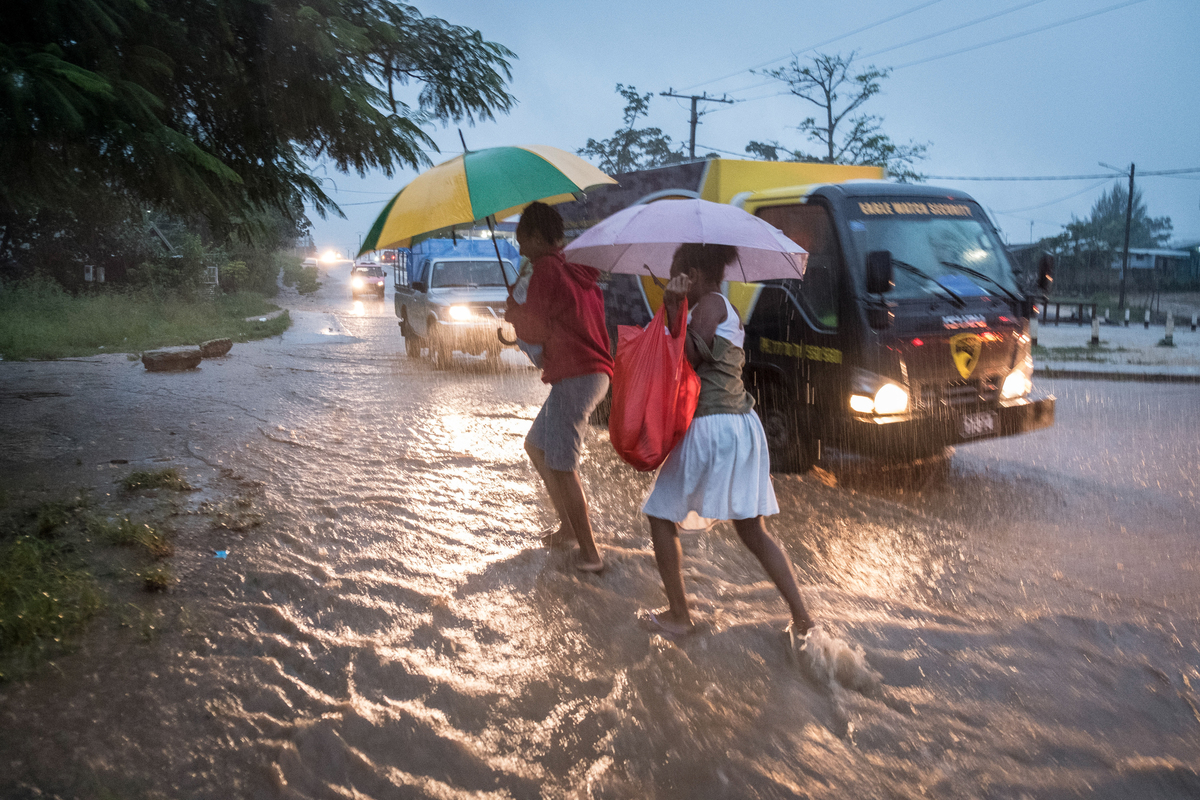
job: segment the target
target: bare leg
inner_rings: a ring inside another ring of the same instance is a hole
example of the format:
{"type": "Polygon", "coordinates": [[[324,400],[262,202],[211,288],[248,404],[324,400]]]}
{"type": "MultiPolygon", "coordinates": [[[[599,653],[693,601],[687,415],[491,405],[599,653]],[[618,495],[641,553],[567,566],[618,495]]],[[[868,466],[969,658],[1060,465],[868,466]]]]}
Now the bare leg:
{"type": "Polygon", "coordinates": [[[758,560],[780,592],[790,609],[795,633],[799,635],[805,633],[813,624],[801,597],[790,560],[776,540],[766,529],[763,516],[747,519],[733,520],[734,527],[742,541],[758,560]]]}
{"type": "Polygon", "coordinates": [[[556,532],[543,537],[543,541],[547,546],[554,547],[567,546],[576,539],[571,523],[564,509],[556,492],[551,489],[551,484],[553,480],[552,471],[545,465],[544,451],[527,443],[525,447],[531,461],[541,477],[549,495],[553,506],[560,521],[560,527],[556,532]]]}
{"type": "Polygon", "coordinates": [[[552,503],[561,521],[560,534],[572,533],[579,546],[580,554],[577,566],[581,571],[598,572],[603,568],[603,562],[596,545],[589,517],[587,501],[577,472],[550,469],[545,463],[543,450],[527,445],[526,449],[545,484],[552,503]]]}
{"type": "Polygon", "coordinates": [[[668,610],[657,615],[658,625],[671,633],[685,633],[694,627],[687,603],[682,574],[682,549],[675,523],[657,517],[648,517],[650,525],[657,566],[663,582],[669,605],[668,610]]]}

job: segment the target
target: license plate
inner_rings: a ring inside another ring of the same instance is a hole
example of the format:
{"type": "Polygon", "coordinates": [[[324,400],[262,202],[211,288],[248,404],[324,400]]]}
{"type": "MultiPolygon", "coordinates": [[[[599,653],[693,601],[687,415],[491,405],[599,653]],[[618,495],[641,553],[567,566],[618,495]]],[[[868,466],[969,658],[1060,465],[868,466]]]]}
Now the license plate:
{"type": "Polygon", "coordinates": [[[966,437],[973,437],[993,433],[995,429],[995,414],[991,412],[978,412],[964,415],[961,421],[961,436],[966,437]]]}

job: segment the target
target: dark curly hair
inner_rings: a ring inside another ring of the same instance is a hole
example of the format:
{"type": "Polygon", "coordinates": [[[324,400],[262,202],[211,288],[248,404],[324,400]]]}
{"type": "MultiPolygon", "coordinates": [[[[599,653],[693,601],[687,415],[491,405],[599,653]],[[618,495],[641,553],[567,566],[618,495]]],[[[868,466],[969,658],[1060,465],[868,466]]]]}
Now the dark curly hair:
{"type": "Polygon", "coordinates": [[[737,258],[737,247],[728,245],[686,243],[680,245],[673,256],[673,262],[679,264],[684,270],[695,269],[707,280],[721,282],[724,278],[725,268],[737,258]]]}
{"type": "Polygon", "coordinates": [[[556,244],[564,240],[564,223],[558,212],[550,206],[541,202],[532,202],[522,212],[516,229],[523,233],[536,234],[549,244],[556,244]]]}

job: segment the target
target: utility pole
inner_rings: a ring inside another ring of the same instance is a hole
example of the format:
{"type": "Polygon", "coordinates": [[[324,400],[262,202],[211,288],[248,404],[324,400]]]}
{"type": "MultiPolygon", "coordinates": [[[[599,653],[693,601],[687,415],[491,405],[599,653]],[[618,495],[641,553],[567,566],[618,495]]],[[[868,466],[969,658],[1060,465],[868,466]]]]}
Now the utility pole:
{"type": "Polygon", "coordinates": [[[671,88],[666,92],[660,92],[660,96],[672,97],[682,99],[689,99],[691,103],[690,130],[689,157],[695,159],[696,128],[699,123],[699,116],[697,108],[699,101],[727,103],[731,104],[737,101],[724,97],[720,98],[710,97],[705,93],[699,96],[675,94],[671,88]]]}
{"type": "Polygon", "coordinates": [[[1131,162],[1129,173],[1129,186],[1127,207],[1124,236],[1124,242],[1121,275],[1120,276],[1119,309],[1123,309],[1125,305],[1126,293],[1126,279],[1128,268],[1132,210],[1134,195],[1134,185],[1135,165],[1131,162]]]}
{"type": "MultiPolygon", "coordinates": [[[[1126,281],[1128,269],[1129,248],[1134,190],[1135,164],[1131,163],[1129,170],[1129,181],[1122,262],[1119,281],[1119,310],[1125,308],[1126,290],[1126,281]]],[[[1100,161],[1100,166],[1120,172],[1116,168],[1100,161]]]]}

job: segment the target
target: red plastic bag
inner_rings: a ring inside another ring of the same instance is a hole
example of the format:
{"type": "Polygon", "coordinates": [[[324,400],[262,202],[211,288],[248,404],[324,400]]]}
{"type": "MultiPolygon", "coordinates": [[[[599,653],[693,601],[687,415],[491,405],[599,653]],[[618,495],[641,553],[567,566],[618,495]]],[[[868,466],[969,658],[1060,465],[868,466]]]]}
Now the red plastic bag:
{"type": "Polygon", "coordinates": [[[687,430],[696,407],[700,386],[699,378],[685,356],[684,347],[686,329],[687,299],[681,303],[677,334],[673,336],[667,331],[665,307],[661,307],[650,324],[643,329],[636,326],[619,326],[612,384],[612,402],[609,423],[610,439],[616,451],[625,461],[641,471],[650,471],[660,466],[687,430]]]}

